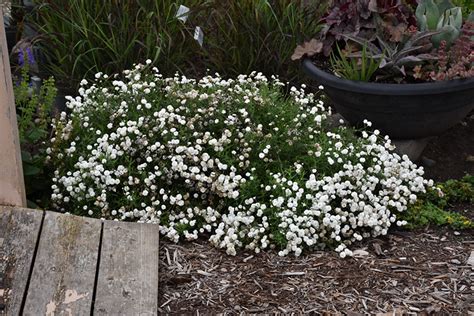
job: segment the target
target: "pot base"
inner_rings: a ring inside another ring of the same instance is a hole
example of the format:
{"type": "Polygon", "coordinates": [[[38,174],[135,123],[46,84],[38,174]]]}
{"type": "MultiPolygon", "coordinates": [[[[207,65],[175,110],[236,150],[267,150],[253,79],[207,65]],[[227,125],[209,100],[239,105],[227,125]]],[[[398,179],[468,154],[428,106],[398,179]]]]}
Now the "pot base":
{"type": "Polygon", "coordinates": [[[392,140],[392,142],[396,147],[395,152],[401,155],[407,155],[411,161],[419,161],[424,150],[428,144],[433,138],[429,138],[418,139],[408,140],[392,140]]]}

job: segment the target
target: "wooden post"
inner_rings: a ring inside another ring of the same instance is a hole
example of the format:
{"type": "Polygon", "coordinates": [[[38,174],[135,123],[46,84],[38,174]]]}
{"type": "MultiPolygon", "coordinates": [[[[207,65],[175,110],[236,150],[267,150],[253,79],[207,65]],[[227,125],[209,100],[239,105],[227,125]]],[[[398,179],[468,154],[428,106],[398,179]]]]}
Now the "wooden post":
{"type": "Polygon", "coordinates": [[[26,207],[26,199],[19,139],[15,106],[9,58],[5,31],[4,27],[3,14],[0,14],[0,205],[22,206],[26,207]]]}

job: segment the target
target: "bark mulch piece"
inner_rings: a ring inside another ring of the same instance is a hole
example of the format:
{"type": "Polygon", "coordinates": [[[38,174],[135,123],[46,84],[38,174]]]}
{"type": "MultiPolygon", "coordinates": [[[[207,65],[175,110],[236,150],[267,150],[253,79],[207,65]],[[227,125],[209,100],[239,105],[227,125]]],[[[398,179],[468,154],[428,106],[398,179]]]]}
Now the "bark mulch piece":
{"type": "Polygon", "coordinates": [[[447,315],[474,315],[474,230],[458,232],[439,228],[414,231],[397,230],[382,238],[368,240],[353,246],[357,255],[353,258],[340,259],[333,251],[314,251],[300,257],[279,257],[276,251],[269,250],[259,254],[242,251],[233,257],[203,241],[177,245],[164,240],[161,242],[160,257],[159,312],[163,314],[252,314],[273,313],[286,314],[363,315],[367,313],[381,315],[447,315]]]}

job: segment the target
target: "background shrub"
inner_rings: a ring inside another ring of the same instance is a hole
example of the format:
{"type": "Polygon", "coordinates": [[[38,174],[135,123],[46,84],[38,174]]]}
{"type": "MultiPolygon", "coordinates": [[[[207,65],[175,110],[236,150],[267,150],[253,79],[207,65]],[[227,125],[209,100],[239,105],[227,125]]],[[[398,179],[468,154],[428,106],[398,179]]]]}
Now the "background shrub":
{"type": "Polygon", "coordinates": [[[205,25],[210,33],[206,41],[207,58],[208,60],[207,67],[227,76],[236,76],[240,74],[247,74],[254,70],[260,71],[267,76],[278,74],[284,81],[301,79],[298,64],[290,62],[290,57],[298,44],[310,38],[319,31],[320,26],[319,19],[326,6],[327,1],[283,0],[256,0],[222,1],[212,1],[210,16],[205,25]]]}
{"type": "Polygon", "coordinates": [[[37,86],[33,85],[28,72],[29,67],[27,55],[25,53],[25,62],[19,74],[14,80],[14,92],[18,123],[19,135],[21,148],[22,164],[29,207],[47,206],[49,200],[51,181],[51,172],[47,167],[45,163],[46,157],[46,150],[50,137],[50,126],[52,114],[52,110],[56,93],[55,83],[53,78],[46,79],[41,86],[37,86]]]}
{"type": "MultiPolygon", "coordinates": [[[[185,25],[175,17],[179,5],[173,0],[46,0],[41,1],[30,18],[40,33],[37,42],[41,47],[47,59],[44,65],[46,71],[54,76],[62,87],[76,89],[81,78],[90,78],[100,70],[109,73],[116,73],[131,66],[136,62],[151,59],[162,71],[167,73],[185,69],[190,71],[200,62],[195,57],[199,46],[193,41],[191,24],[185,25]]],[[[199,16],[199,0],[191,0],[186,3],[192,7],[195,16],[199,16]]]]}
{"type": "Polygon", "coordinates": [[[420,196],[416,203],[408,208],[408,211],[401,215],[408,223],[408,228],[418,228],[430,225],[440,226],[445,225],[458,229],[465,229],[474,228],[474,222],[466,216],[463,216],[461,212],[465,205],[474,205],[474,175],[467,175],[458,180],[451,179],[443,183],[439,183],[424,194],[420,196]]]}
{"type": "Polygon", "coordinates": [[[223,76],[232,76],[257,70],[269,75],[278,73],[285,81],[298,78],[299,67],[288,59],[298,43],[313,36],[318,30],[318,21],[327,1],[257,0],[190,0],[179,2],[168,0],[38,0],[39,5],[30,19],[41,33],[36,42],[42,47],[47,59],[45,66],[48,73],[54,75],[62,86],[76,88],[81,78],[90,78],[97,72],[116,73],[129,68],[135,63],[149,59],[166,75],[172,75],[177,71],[193,77],[204,75],[207,69],[220,72],[223,76]],[[185,24],[176,18],[176,14],[180,3],[192,9],[185,24]],[[199,25],[204,33],[204,44],[201,48],[193,38],[194,28],[199,25]]]}

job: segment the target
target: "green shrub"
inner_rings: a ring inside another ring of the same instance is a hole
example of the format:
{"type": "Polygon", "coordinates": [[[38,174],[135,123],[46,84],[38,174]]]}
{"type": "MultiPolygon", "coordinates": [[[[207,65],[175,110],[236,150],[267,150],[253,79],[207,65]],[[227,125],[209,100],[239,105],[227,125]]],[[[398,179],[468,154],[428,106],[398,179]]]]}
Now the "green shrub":
{"type": "MultiPolygon", "coordinates": [[[[60,84],[68,88],[76,89],[81,79],[90,78],[100,70],[109,73],[118,73],[130,67],[139,60],[151,59],[164,72],[172,72],[184,69],[192,69],[198,60],[195,56],[200,47],[193,41],[191,24],[185,25],[175,17],[179,5],[173,0],[40,0],[39,5],[31,18],[41,34],[38,40],[47,58],[47,62],[43,66],[56,77],[60,84]]],[[[191,0],[186,3],[192,7],[197,16],[200,9],[195,5],[203,1],[191,0]]]]}
{"type": "Polygon", "coordinates": [[[259,252],[262,248],[281,248],[280,256],[292,253],[299,255],[304,248],[332,246],[344,257],[352,253],[346,247],[361,238],[386,234],[390,226],[406,224],[397,218],[431,182],[422,178],[423,170],[407,159],[391,152],[392,146],[388,137],[380,139],[377,131],[370,133],[362,131],[360,137],[349,127],[330,128],[327,118],[329,114],[318,97],[292,87],[287,97],[280,91],[286,86],[277,80],[269,80],[258,72],[228,80],[209,76],[197,81],[183,77],[165,78],[138,65],[133,71],[126,71],[123,81],[99,73],[95,83],[83,82],[79,97],[69,99],[70,116],[65,113],[54,124],[55,135],[48,153],[55,168],[52,199],[55,210],[112,219],[159,223],[161,233],[175,242],[182,238],[190,240],[206,235],[216,247],[225,248],[229,254],[235,254],[238,248],[245,248],[259,252]]]}
{"type": "Polygon", "coordinates": [[[149,59],[166,75],[173,75],[176,71],[191,76],[203,76],[207,70],[217,71],[227,77],[258,70],[268,75],[279,74],[285,80],[295,79],[299,72],[298,66],[290,61],[289,57],[297,43],[315,34],[319,27],[318,23],[325,1],[304,5],[308,1],[276,0],[251,0],[233,1],[211,0],[190,0],[181,2],[191,9],[186,24],[175,17],[180,3],[169,0],[38,0],[39,6],[30,19],[36,25],[40,32],[37,42],[43,49],[47,58],[45,66],[49,73],[55,76],[62,86],[76,89],[81,79],[88,78],[100,71],[111,74],[130,68],[137,61],[149,59]],[[204,34],[204,44],[202,48],[193,38],[195,26],[200,26],[204,34]]]}
{"type": "Polygon", "coordinates": [[[278,75],[285,81],[297,79],[300,74],[299,66],[291,61],[290,58],[297,44],[312,37],[320,28],[319,19],[325,10],[327,1],[281,0],[250,0],[230,1],[212,0],[210,19],[205,23],[205,29],[209,34],[206,41],[207,58],[208,62],[207,67],[227,76],[236,76],[240,74],[247,74],[254,70],[260,71],[267,76],[278,75]]]}
{"type": "Polygon", "coordinates": [[[43,208],[49,199],[48,195],[51,183],[51,176],[48,172],[45,164],[47,143],[49,143],[50,134],[48,132],[50,127],[53,105],[56,94],[55,83],[53,77],[44,81],[41,87],[37,90],[32,86],[28,72],[28,63],[21,69],[21,77],[15,78],[14,95],[17,112],[19,133],[24,177],[29,207],[35,207],[38,200],[43,208]]]}
{"type": "Polygon", "coordinates": [[[443,183],[438,184],[434,187],[429,189],[426,193],[421,195],[416,203],[408,208],[408,211],[401,216],[408,222],[408,228],[414,228],[423,227],[429,225],[441,226],[446,225],[458,229],[465,229],[474,228],[474,222],[470,219],[457,212],[449,211],[453,209],[453,204],[460,203],[474,204],[474,176],[468,175],[459,180],[449,180],[443,183]]]}

